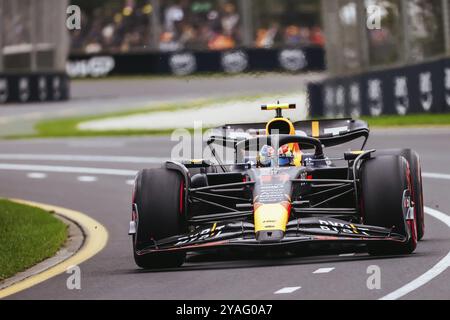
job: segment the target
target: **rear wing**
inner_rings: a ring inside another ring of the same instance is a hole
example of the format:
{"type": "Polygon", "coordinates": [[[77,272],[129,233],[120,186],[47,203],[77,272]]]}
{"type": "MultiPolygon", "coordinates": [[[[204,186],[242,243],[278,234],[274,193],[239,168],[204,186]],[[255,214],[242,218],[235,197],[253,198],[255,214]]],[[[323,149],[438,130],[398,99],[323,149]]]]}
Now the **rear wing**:
{"type": "Polygon", "coordinates": [[[294,123],[295,128],[305,132],[307,136],[313,137],[318,139],[327,147],[343,144],[357,139],[363,137],[364,141],[362,148],[363,150],[369,137],[370,131],[367,123],[362,120],[355,120],[348,118],[350,119],[333,119],[315,120],[301,121],[294,123]]]}
{"type": "MultiPolygon", "coordinates": [[[[370,131],[367,123],[362,120],[354,120],[350,118],[344,118],[342,119],[332,119],[310,120],[300,121],[293,123],[297,135],[302,135],[314,138],[319,139],[325,147],[335,146],[353,141],[359,138],[364,138],[364,142],[361,149],[364,149],[369,136],[370,131]]],[[[222,136],[225,140],[234,139],[241,140],[250,138],[259,135],[265,135],[266,123],[250,123],[246,124],[229,124],[214,130],[214,137],[222,136]]]]}

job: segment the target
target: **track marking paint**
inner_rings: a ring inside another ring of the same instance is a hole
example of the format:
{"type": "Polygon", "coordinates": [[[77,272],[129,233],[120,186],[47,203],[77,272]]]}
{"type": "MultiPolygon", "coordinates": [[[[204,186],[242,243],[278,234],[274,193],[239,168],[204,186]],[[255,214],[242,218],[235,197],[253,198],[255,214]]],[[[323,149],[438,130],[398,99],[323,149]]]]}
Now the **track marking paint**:
{"type": "Polygon", "coordinates": [[[276,294],[289,294],[294,292],[300,289],[301,289],[300,285],[299,287],[286,287],[279,290],[273,293],[276,294]]]}
{"type": "MultiPolygon", "coordinates": [[[[400,288],[396,290],[379,299],[381,300],[396,300],[401,298],[426,284],[438,276],[445,271],[450,265],[450,252],[434,266],[426,272],[417,278],[400,288]]],[[[450,217],[446,214],[436,210],[426,207],[425,208],[425,213],[444,223],[450,228],[450,217]]]]}
{"type": "Polygon", "coordinates": [[[22,161],[26,160],[41,161],[50,161],[93,162],[125,163],[138,163],[157,164],[161,164],[168,159],[167,158],[151,157],[137,157],[115,156],[110,156],[82,155],[73,155],[51,154],[0,154],[0,160],[15,160],[22,161]]]}
{"type": "Polygon", "coordinates": [[[27,176],[28,178],[33,179],[43,179],[47,178],[47,174],[43,173],[33,172],[32,173],[28,173],[27,176]]]}
{"type": "MultiPolygon", "coordinates": [[[[72,155],[44,155],[22,154],[0,154],[0,159],[7,160],[24,160],[47,161],[60,161],[99,162],[122,163],[136,163],[161,164],[168,159],[163,158],[131,157],[109,156],[72,155]]],[[[0,170],[33,171],[55,172],[70,173],[94,174],[107,175],[132,176],[136,175],[137,171],[102,168],[73,167],[69,166],[34,165],[22,164],[0,163],[0,170]]],[[[450,174],[444,174],[423,172],[422,176],[426,178],[450,180],[450,174]]]]}
{"type": "Polygon", "coordinates": [[[91,176],[81,176],[77,177],[77,179],[79,182],[85,182],[89,183],[91,182],[95,182],[99,179],[97,177],[91,176]]]}
{"type": "MultiPolygon", "coordinates": [[[[379,299],[381,300],[394,300],[399,299],[419,288],[426,284],[445,271],[450,265],[450,252],[434,266],[426,272],[419,277],[415,279],[409,283],[398,289],[379,299]]],[[[450,228],[450,216],[444,213],[431,208],[425,207],[425,213],[444,223],[450,228]]],[[[450,180],[450,174],[428,173],[424,173],[421,175],[425,178],[436,179],[450,180]]]]}
{"type": "Polygon", "coordinates": [[[450,174],[446,174],[432,173],[422,173],[422,177],[424,178],[439,179],[450,180],[450,174]]]}
{"type": "Polygon", "coordinates": [[[80,212],[75,211],[55,206],[33,202],[15,199],[11,199],[12,201],[23,204],[38,207],[47,211],[54,211],[68,219],[73,221],[81,227],[85,236],[84,243],[80,250],[66,260],[38,274],[32,276],[14,284],[4,289],[0,290],[0,299],[19,292],[45,281],[66,271],[70,266],[79,265],[92,257],[99,252],[106,246],[108,238],[108,233],[105,227],[95,220],[80,212]]]}
{"type": "Polygon", "coordinates": [[[14,164],[0,163],[0,170],[21,171],[35,171],[46,172],[69,173],[85,174],[100,175],[125,176],[135,176],[138,172],[134,170],[123,170],[115,169],[97,168],[79,167],[59,166],[37,165],[18,164],[14,164]]]}
{"type": "Polygon", "coordinates": [[[135,180],[131,179],[132,180],[127,180],[126,183],[128,185],[134,186],[135,182],[135,180]]]}
{"type": "Polygon", "coordinates": [[[313,274],[321,274],[328,273],[334,270],[336,268],[332,267],[330,268],[320,268],[313,272],[313,274]]]}

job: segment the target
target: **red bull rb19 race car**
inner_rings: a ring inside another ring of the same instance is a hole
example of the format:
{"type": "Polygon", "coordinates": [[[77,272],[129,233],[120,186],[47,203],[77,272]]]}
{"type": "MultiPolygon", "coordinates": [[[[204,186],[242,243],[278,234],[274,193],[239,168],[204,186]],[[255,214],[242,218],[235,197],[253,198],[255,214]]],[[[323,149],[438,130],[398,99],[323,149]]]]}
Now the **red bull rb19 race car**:
{"type": "Polygon", "coordinates": [[[161,168],[141,170],[136,178],[132,204],[132,216],[129,233],[132,237],[134,260],[139,267],[147,269],[180,267],[185,261],[187,252],[218,250],[282,251],[299,252],[310,244],[363,244],[371,255],[412,254],[424,233],[424,211],[420,160],[416,152],[409,149],[387,150],[365,150],[370,131],[366,122],[360,120],[346,119],[312,120],[293,122],[281,114],[284,109],[292,109],[296,106],[275,104],[261,107],[276,112],[276,116],[267,123],[227,125],[214,130],[207,143],[215,160],[167,161],[161,168]],[[363,146],[356,151],[343,151],[337,158],[328,157],[325,151],[355,141],[362,138],[363,146]],[[218,155],[218,148],[232,148],[234,161],[224,163],[218,155]]]}

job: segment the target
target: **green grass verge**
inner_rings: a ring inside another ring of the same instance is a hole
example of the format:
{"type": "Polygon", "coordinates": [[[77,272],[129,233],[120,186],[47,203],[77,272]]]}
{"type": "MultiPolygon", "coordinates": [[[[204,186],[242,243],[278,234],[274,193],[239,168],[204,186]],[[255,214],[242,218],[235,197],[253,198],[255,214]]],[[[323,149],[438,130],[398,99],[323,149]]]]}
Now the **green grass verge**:
{"type": "Polygon", "coordinates": [[[25,135],[11,135],[4,138],[9,139],[53,138],[80,137],[127,136],[156,135],[167,135],[172,133],[174,129],[162,130],[121,130],[99,131],[79,130],[78,125],[83,122],[120,117],[130,116],[138,114],[144,114],[160,112],[175,112],[180,110],[197,109],[205,107],[212,104],[228,103],[234,101],[240,101],[244,100],[251,101],[264,97],[264,95],[254,95],[252,96],[238,97],[215,99],[201,99],[193,102],[185,103],[176,103],[164,104],[151,107],[146,107],[133,110],[127,110],[118,112],[95,115],[82,116],[78,117],[62,118],[43,120],[36,123],[34,128],[37,133],[25,135]]]}
{"type": "MultiPolygon", "coordinates": [[[[181,110],[201,108],[212,103],[220,103],[222,100],[199,100],[195,102],[171,104],[164,104],[152,107],[147,107],[136,109],[104,114],[75,117],[44,120],[36,123],[34,128],[37,133],[29,135],[17,135],[7,136],[6,139],[53,138],[76,137],[114,136],[160,135],[169,134],[173,130],[125,130],[97,131],[79,130],[78,125],[83,122],[104,119],[129,116],[146,113],[165,112],[174,112],[181,110]]],[[[223,102],[229,101],[224,98],[223,102]]]]}
{"type": "MultiPolygon", "coordinates": [[[[104,114],[65,118],[51,119],[38,122],[35,126],[36,133],[29,135],[21,135],[7,136],[6,139],[42,138],[88,137],[125,136],[164,135],[172,134],[173,129],[161,130],[117,130],[99,131],[79,130],[78,125],[83,122],[107,119],[110,118],[129,116],[139,114],[159,112],[175,112],[181,110],[200,108],[213,104],[244,100],[249,101],[264,97],[263,95],[257,95],[253,96],[216,99],[206,99],[188,103],[166,104],[132,110],[104,114]]],[[[415,114],[403,116],[393,115],[389,115],[377,117],[362,117],[372,128],[381,127],[446,126],[450,126],[450,113],[448,114],[415,114]]]]}
{"type": "Polygon", "coordinates": [[[41,209],[11,202],[6,200],[0,199],[0,281],[12,276],[17,273],[26,269],[54,255],[64,243],[66,241],[68,233],[66,225],[58,219],[54,217],[49,213],[41,209]]]}
{"type": "Polygon", "coordinates": [[[413,114],[404,116],[392,115],[388,115],[377,117],[363,117],[362,119],[368,122],[371,127],[402,127],[425,126],[450,126],[450,113],[447,114],[413,114]]]}

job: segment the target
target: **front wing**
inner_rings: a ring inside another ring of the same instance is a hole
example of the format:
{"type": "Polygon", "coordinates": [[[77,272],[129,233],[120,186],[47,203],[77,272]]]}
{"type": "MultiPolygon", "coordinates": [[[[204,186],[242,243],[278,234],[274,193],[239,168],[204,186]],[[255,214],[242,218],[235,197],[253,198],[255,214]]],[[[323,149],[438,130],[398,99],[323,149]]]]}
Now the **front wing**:
{"type": "Polygon", "coordinates": [[[243,222],[216,223],[197,228],[194,232],[157,241],[152,245],[136,252],[139,255],[143,255],[162,252],[185,251],[195,252],[214,249],[222,249],[227,248],[263,250],[272,248],[283,249],[289,249],[315,243],[367,243],[372,241],[393,242],[405,242],[409,240],[407,236],[394,233],[388,229],[379,227],[348,223],[348,222],[332,218],[303,218],[301,219],[291,220],[287,225],[285,236],[282,240],[275,242],[261,242],[256,240],[253,223],[243,222]]]}

